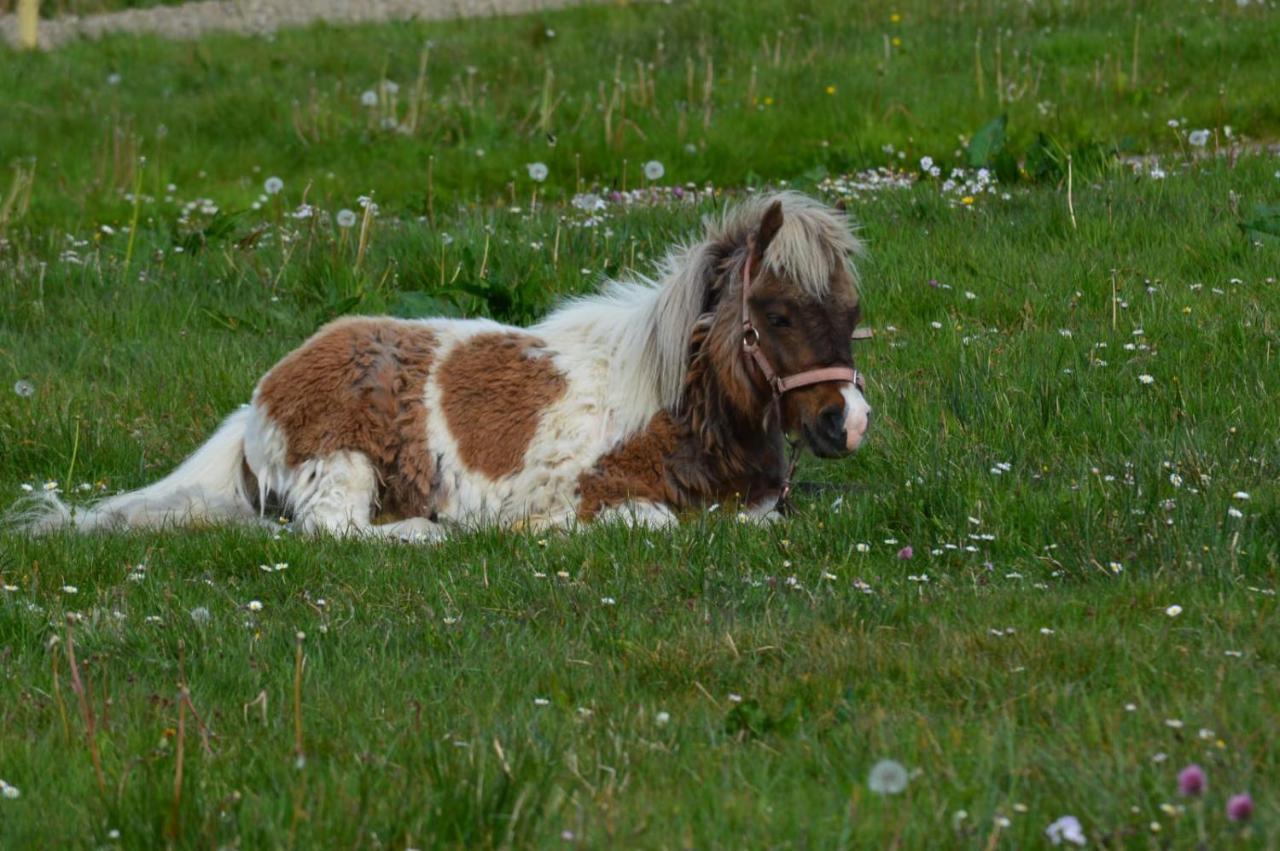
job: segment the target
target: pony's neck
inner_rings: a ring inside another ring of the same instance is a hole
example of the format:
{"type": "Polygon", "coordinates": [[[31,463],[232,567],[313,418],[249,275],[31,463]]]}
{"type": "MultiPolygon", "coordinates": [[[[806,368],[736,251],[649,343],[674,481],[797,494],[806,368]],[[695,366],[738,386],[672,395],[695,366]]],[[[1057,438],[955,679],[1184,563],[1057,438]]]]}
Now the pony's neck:
{"type": "Polygon", "coordinates": [[[691,358],[679,415],[707,458],[722,465],[726,474],[737,475],[755,469],[768,470],[782,459],[784,442],[780,423],[770,395],[759,388],[750,376],[749,366],[741,355],[736,321],[722,308],[714,315],[703,315],[695,325],[690,344],[691,358]]]}

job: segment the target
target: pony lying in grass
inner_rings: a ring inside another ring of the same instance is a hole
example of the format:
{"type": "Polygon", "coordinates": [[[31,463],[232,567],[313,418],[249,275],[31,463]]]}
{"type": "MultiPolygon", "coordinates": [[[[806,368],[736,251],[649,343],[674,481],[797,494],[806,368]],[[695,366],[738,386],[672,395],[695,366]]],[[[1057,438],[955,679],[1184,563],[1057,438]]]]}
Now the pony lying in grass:
{"type": "Polygon", "coordinates": [[[345,317],[326,326],[265,374],[248,405],[233,413],[206,443],[165,479],[74,512],[51,495],[19,515],[27,532],[157,527],[168,524],[289,519],[299,531],[435,540],[451,525],[495,524],[541,528],[612,517],[655,527],[672,523],[682,509],[713,503],[733,503],[754,520],[775,518],[790,486],[784,435],[798,433],[820,457],[840,457],[859,447],[871,415],[850,351],[860,313],[852,259],[860,247],[842,213],[799,194],[782,193],[746,201],[708,225],[702,241],[673,251],[659,267],[660,278],[611,282],[602,294],[573,301],[528,330],[480,320],[345,317]]]}

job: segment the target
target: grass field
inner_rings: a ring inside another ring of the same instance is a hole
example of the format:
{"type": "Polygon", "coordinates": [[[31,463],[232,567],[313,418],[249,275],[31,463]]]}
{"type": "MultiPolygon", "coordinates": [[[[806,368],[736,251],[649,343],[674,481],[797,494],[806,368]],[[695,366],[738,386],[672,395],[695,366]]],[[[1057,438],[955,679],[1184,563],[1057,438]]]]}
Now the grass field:
{"type": "Polygon", "coordinates": [[[0,500],[55,486],[73,501],[150,481],[193,449],[275,361],[324,320],[343,313],[472,314],[523,322],[624,268],[642,268],[710,212],[753,188],[784,184],[849,203],[865,237],[864,312],[878,337],[858,350],[877,420],[867,445],[849,461],[802,463],[797,516],[764,531],[713,511],[664,534],[605,527],[548,537],[482,532],[423,549],[226,529],[32,540],[0,532],[0,847],[487,847],[800,848],[1045,847],[1050,823],[1075,815],[1091,847],[1280,847],[1280,637],[1275,589],[1280,582],[1280,238],[1280,157],[1258,147],[1280,133],[1274,74],[1280,16],[1263,3],[896,3],[729,2],[597,7],[521,19],[283,32],[271,39],[212,37],[190,45],[122,38],[0,60],[0,157],[10,169],[0,200],[0,500]],[[873,792],[867,774],[882,757],[903,763],[911,779],[899,795],[873,792]],[[1193,762],[1208,774],[1206,794],[1181,797],[1176,775],[1193,762]],[[1227,797],[1248,791],[1257,808],[1248,822],[1227,819],[1227,797]]]}

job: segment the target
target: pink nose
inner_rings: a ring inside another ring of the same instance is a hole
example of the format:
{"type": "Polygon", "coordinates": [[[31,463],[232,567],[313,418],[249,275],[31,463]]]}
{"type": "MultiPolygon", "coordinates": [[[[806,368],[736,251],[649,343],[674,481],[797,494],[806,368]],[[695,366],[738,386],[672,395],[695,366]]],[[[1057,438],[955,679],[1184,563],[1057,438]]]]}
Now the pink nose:
{"type": "Polygon", "coordinates": [[[860,411],[850,411],[845,422],[846,447],[851,451],[857,449],[862,442],[869,427],[870,408],[860,411]]]}
{"type": "Polygon", "coordinates": [[[846,448],[851,452],[862,443],[868,429],[871,415],[871,409],[860,389],[855,385],[844,388],[843,394],[845,403],[843,428],[845,435],[846,448]]]}

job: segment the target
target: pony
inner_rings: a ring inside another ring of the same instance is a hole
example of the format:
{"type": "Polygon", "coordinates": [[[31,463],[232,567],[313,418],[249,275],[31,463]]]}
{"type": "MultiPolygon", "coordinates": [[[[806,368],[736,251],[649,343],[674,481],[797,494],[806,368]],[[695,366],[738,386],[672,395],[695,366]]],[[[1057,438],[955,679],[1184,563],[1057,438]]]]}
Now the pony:
{"type": "Polygon", "coordinates": [[[74,512],[51,494],[21,514],[19,525],[33,535],[69,526],[78,531],[225,522],[290,523],[299,532],[434,541],[455,529],[484,524],[538,530],[612,519],[648,527],[666,527],[687,511],[725,503],[753,521],[770,522],[784,509],[792,471],[785,445],[793,434],[822,459],[847,456],[863,442],[871,416],[861,375],[853,368],[851,339],[862,336],[856,266],[862,247],[843,211],[796,192],[753,196],[704,222],[701,240],[672,248],[654,273],[607,282],[600,293],[569,301],[528,329],[484,319],[344,317],[324,326],[260,378],[250,402],[230,415],[206,443],[162,480],[74,512]]]}

